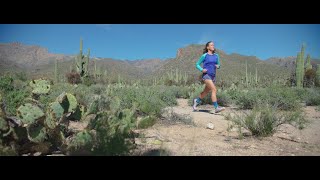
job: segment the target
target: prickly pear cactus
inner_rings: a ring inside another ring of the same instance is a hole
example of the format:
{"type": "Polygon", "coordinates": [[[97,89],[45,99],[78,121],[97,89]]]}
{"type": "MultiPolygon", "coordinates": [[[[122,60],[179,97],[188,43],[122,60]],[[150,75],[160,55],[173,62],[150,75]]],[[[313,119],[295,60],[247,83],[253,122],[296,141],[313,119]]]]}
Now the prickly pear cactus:
{"type": "Polygon", "coordinates": [[[33,80],[28,84],[33,88],[32,93],[35,94],[47,94],[50,90],[50,84],[47,80],[39,79],[37,80],[33,80]]]}
{"type": "Polygon", "coordinates": [[[74,95],[71,95],[73,94],[63,92],[62,94],[57,97],[56,101],[59,102],[64,109],[66,111],[64,111],[65,113],[68,112],[70,113],[75,112],[78,106],[78,103],[74,95]]]}
{"type": "Polygon", "coordinates": [[[128,130],[134,127],[134,121],[136,120],[135,111],[133,111],[130,109],[126,109],[122,110],[119,114],[118,119],[119,117],[120,121],[121,119],[119,129],[121,133],[128,132],[128,130]]]}
{"type": "Polygon", "coordinates": [[[86,114],[89,115],[89,114],[93,114],[97,113],[98,107],[98,100],[93,100],[93,102],[91,102],[89,106],[86,114]]]}
{"type": "Polygon", "coordinates": [[[78,133],[73,136],[68,144],[67,150],[72,152],[81,150],[90,151],[92,149],[94,140],[93,134],[86,130],[83,131],[78,133]]]}
{"type": "Polygon", "coordinates": [[[95,114],[100,111],[104,111],[110,108],[111,101],[110,98],[104,95],[94,95],[88,100],[89,104],[88,109],[87,107],[86,115],[93,114],[95,114]]]}
{"type": "Polygon", "coordinates": [[[17,110],[17,115],[21,120],[23,124],[24,127],[34,123],[45,115],[41,109],[37,106],[29,103],[28,103],[21,105],[17,110]]]}
{"type": "Polygon", "coordinates": [[[38,143],[43,142],[47,137],[47,135],[46,128],[42,125],[38,123],[33,123],[35,124],[31,124],[28,128],[27,126],[28,138],[28,139],[33,142],[38,143]]]}
{"type": "Polygon", "coordinates": [[[47,114],[47,116],[45,122],[45,124],[49,127],[47,128],[54,129],[56,127],[57,123],[61,117],[62,117],[64,113],[64,109],[61,105],[61,104],[57,102],[54,102],[50,104],[49,107],[47,114]]]}

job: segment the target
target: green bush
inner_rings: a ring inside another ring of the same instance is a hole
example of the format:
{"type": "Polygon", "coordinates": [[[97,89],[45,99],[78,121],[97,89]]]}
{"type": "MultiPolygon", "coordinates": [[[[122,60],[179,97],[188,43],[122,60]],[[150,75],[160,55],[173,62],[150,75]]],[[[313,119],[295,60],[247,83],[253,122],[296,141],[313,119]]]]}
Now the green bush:
{"type": "Polygon", "coordinates": [[[224,91],[218,91],[217,94],[217,102],[219,105],[220,106],[229,106],[232,102],[232,101],[229,95],[224,91]]]}
{"type": "Polygon", "coordinates": [[[5,76],[1,76],[0,79],[0,90],[5,92],[12,91],[14,88],[13,83],[12,85],[13,81],[13,78],[11,76],[7,76],[7,75],[5,76]]]}
{"type": "Polygon", "coordinates": [[[293,89],[289,88],[271,87],[267,88],[261,89],[253,89],[243,90],[243,91],[240,96],[237,96],[235,100],[235,104],[241,109],[251,109],[255,106],[262,103],[273,105],[277,106],[280,110],[285,110],[287,111],[299,109],[301,106],[299,102],[299,100],[296,94],[293,89]]]}
{"type": "Polygon", "coordinates": [[[301,107],[300,102],[296,94],[297,93],[294,93],[293,89],[289,88],[266,88],[265,91],[267,91],[265,98],[266,102],[272,105],[277,105],[277,107],[281,110],[287,110],[285,111],[292,110],[296,110],[300,108],[301,107]]]}
{"type": "Polygon", "coordinates": [[[100,84],[95,84],[90,86],[90,91],[95,94],[101,94],[105,92],[106,91],[106,87],[104,85],[100,84]]]}
{"type": "Polygon", "coordinates": [[[19,106],[25,102],[25,97],[26,99],[29,95],[29,93],[24,90],[13,90],[11,91],[10,91],[5,94],[4,95],[4,99],[5,107],[7,114],[11,116],[15,116],[16,114],[16,110],[18,107],[19,106]]]}
{"type": "Polygon", "coordinates": [[[90,86],[96,83],[94,77],[92,76],[87,77],[83,78],[83,79],[82,83],[87,86],[90,86]]]}
{"type": "Polygon", "coordinates": [[[15,79],[22,81],[25,81],[23,82],[27,81],[28,77],[26,73],[24,72],[17,72],[19,73],[15,73],[15,79]]]}
{"type": "Polygon", "coordinates": [[[28,97],[30,93],[31,92],[29,87],[27,87],[27,83],[20,80],[15,80],[11,77],[13,76],[6,75],[0,77],[0,92],[2,92],[5,109],[9,116],[10,114],[11,116],[16,115],[16,108],[20,105],[24,103],[26,97],[28,97]]]}
{"type": "MultiPolygon", "coordinates": [[[[302,129],[306,122],[303,115],[302,111],[299,110],[293,111],[280,112],[277,107],[264,104],[259,106],[255,106],[253,110],[249,112],[244,112],[241,114],[236,114],[233,116],[228,116],[228,119],[231,119],[235,125],[239,127],[239,129],[244,128],[250,131],[253,136],[269,136],[273,134],[281,124],[291,124],[300,129],[302,129]]],[[[241,133],[241,131],[238,132],[241,133]]]]}
{"type": "Polygon", "coordinates": [[[250,90],[248,91],[243,92],[241,96],[240,96],[235,100],[235,104],[241,109],[252,109],[258,102],[259,101],[263,100],[258,98],[259,97],[263,94],[259,94],[255,91],[250,90]]]}
{"type": "Polygon", "coordinates": [[[320,90],[319,88],[315,88],[313,89],[308,89],[308,94],[309,95],[305,96],[305,101],[307,106],[316,106],[320,105],[320,90]]]}
{"type": "Polygon", "coordinates": [[[300,101],[304,101],[307,97],[309,93],[308,92],[307,88],[303,88],[294,87],[290,88],[287,88],[293,90],[298,100],[299,99],[300,101]]]}
{"type": "Polygon", "coordinates": [[[137,111],[143,114],[150,115],[154,115],[158,118],[161,114],[161,109],[167,106],[172,106],[177,104],[176,99],[176,92],[171,88],[166,88],[165,86],[147,87],[143,86],[135,88],[125,87],[116,87],[116,84],[107,88],[108,96],[118,96],[120,99],[121,103],[120,103],[122,108],[131,108],[135,104],[137,107],[137,111]]]}
{"type": "Polygon", "coordinates": [[[227,90],[226,91],[226,92],[230,99],[234,101],[236,100],[243,95],[243,92],[237,89],[229,89],[227,90]]]}

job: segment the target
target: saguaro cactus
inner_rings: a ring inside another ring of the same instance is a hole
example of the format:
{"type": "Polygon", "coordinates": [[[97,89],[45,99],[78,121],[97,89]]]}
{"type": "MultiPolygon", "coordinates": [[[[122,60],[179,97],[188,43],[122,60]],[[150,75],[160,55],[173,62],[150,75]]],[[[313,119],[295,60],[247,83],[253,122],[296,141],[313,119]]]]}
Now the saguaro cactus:
{"type": "Polygon", "coordinates": [[[306,62],[307,60],[306,65],[306,71],[312,69],[311,60],[309,53],[307,56],[307,59],[306,62]]]}
{"type": "Polygon", "coordinates": [[[83,42],[81,38],[80,40],[80,53],[76,56],[75,61],[76,67],[76,71],[80,74],[81,78],[86,77],[89,75],[88,71],[89,67],[89,63],[90,49],[88,49],[88,54],[89,55],[85,56],[81,53],[83,53],[83,42]]]}
{"type": "Polygon", "coordinates": [[[258,82],[257,67],[256,65],[256,69],[255,80],[256,85],[258,82]]]}
{"type": "Polygon", "coordinates": [[[55,83],[57,83],[59,78],[58,77],[58,60],[55,60],[54,73],[55,83]]]}
{"type": "Polygon", "coordinates": [[[301,48],[301,61],[300,59],[301,67],[302,67],[301,70],[301,75],[302,73],[301,80],[303,85],[303,81],[304,77],[303,79],[305,72],[305,67],[304,62],[305,64],[304,57],[305,49],[305,45],[304,42],[301,48]]]}
{"type": "Polygon", "coordinates": [[[302,78],[303,80],[302,75],[302,70],[300,69],[304,68],[302,66],[301,60],[302,61],[301,57],[301,53],[299,52],[297,56],[296,63],[296,86],[298,87],[302,87],[302,78]]]}
{"type": "Polygon", "coordinates": [[[97,64],[95,59],[94,62],[94,78],[97,79],[97,65],[96,67],[97,64]]]}
{"type": "Polygon", "coordinates": [[[246,84],[248,87],[248,64],[246,59],[246,84]]]}

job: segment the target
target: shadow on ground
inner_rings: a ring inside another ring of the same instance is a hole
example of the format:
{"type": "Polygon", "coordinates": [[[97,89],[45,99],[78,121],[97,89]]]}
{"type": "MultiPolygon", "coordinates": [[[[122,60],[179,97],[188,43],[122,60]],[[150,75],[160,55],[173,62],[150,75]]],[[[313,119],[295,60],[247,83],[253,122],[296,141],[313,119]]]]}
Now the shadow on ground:
{"type": "Polygon", "coordinates": [[[171,152],[163,149],[153,149],[149,150],[145,152],[142,154],[140,155],[143,156],[171,156],[172,154],[171,152]]]}

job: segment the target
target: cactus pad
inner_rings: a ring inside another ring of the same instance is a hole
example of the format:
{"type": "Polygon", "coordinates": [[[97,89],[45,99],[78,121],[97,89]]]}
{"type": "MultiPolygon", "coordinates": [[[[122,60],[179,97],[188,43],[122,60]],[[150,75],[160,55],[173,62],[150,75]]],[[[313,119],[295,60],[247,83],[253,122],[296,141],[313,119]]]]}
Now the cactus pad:
{"type": "Polygon", "coordinates": [[[50,84],[47,80],[37,79],[39,80],[34,80],[29,83],[29,85],[33,88],[32,93],[35,94],[47,94],[50,90],[50,84]]]}
{"type": "Polygon", "coordinates": [[[53,129],[55,128],[57,123],[62,116],[63,116],[64,110],[62,106],[58,102],[54,102],[50,104],[49,107],[47,114],[46,121],[45,119],[45,124],[46,124],[48,128],[53,129]]]}
{"type": "Polygon", "coordinates": [[[28,138],[28,139],[33,142],[38,143],[43,142],[47,137],[47,135],[45,127],[38,123],[33,123],[35,124],[31,124],[28,128],[27,126],[28,138]]]}
{"type": "Polygon", "coordinates": [[[21,105],[17,110],[17,115],[21,120],[24,125],[29,125],[36,122],[39,118],[44,117],[45,114],[43,112],[38,106],[28,103],[21,105]]]}
{"type": "Polygon", "coordinates": [[[78,106],[77,100],[76,100],[75,96],[69,93],[65,93],[65,92],[61,94],[57,97],[56,101],[59,102],[64,109],[64,111],[65,113],[70,112],[75,112],[78,106]]]}

